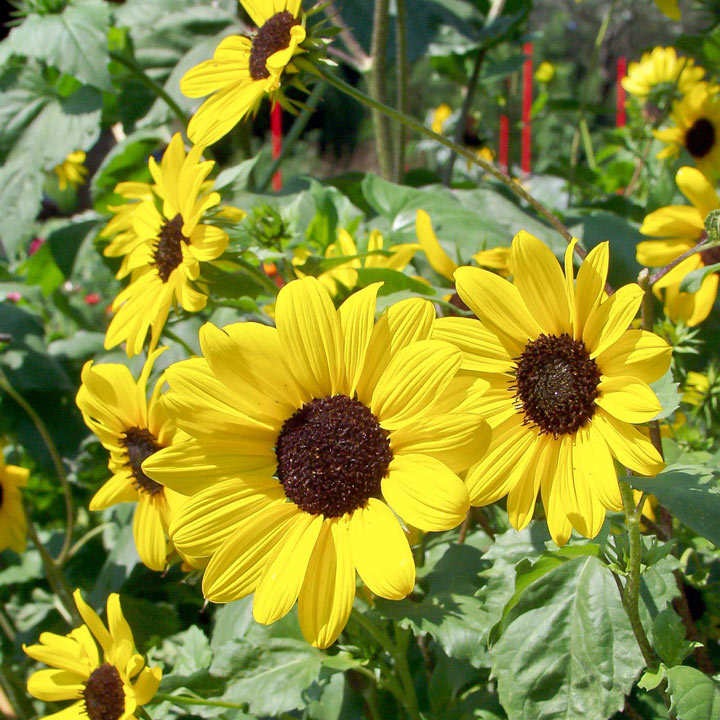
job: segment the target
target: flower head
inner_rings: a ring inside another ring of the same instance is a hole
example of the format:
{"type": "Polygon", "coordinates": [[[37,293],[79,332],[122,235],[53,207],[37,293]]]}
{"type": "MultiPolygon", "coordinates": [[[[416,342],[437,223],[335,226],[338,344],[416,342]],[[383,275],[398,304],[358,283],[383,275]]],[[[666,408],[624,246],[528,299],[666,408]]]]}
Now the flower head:
{"type": "Polygon", "coordinates": [[[57,176],[59,189],[63,191],[70,187],[75,188],[81,186],[85,181],[88,175],[88,171],[84,164],[86,157],[86,153],[81,150],[76,150],[67,155],[64,161],[58,165],[53,169],[56,176],[57,176]]]}
{"type": "Polygon", "coordinates": [[[240,121],[248,115],[256,113],[262,99],[266,95],[277,102],[288,103],[281,90],[282,73],[293,73],[295,69],[292,64],[293,57],[303,51],[301,45],[306,37],[304,18],[301,13],[301,0],[239,0],[258,28],[252,38],[235,35],[223,39],[215,51],[213,58],[203,62],[188,71],[180,81],[180,89],[187,97],[196,98],[209,95],[191,119],[188,128],[188,136],[192,142],[205,146],[213,144],[225,135],[240,121]]]}
{"type": "Polygon", "coordinates": [[[542,84],[546,84],[551,82],[555,76],[556,70],[554,64],[548,61],[542,61],[539,65],[535,72],[534,77],[537,82],[542,84]]]}
{"type": "Polygon", "coordinates": [[[26,546],[27,523],[21,497],[20,488],[26,486],[29,473],[28,469],[13,465],[6,465],[0,454],[0,551],[8,548],[19,553],[24,551],[26,546]]]}
{"type": "MultiPolygon", "coordinates": [[[[712,183],[697,168],[681,167],[676,174],[676,183],[685,196],[691,201],[692,205],[674,205],[658,209],[645,217],[640,229],[643,234],[658,239],[639,242],[636,250],[638,262],[649,267],[664,267],[692,249],[705,237],[705,220],[710,212],[720,208],[720,199],[712,183]]],[[[707,318],[715,302],[718,288],[718,273],[710,273],[703,278],[699,290],[695,293],[682,292],[679,286],[687,274],[700,268],[720,262],[720,249],[715,247],[692,254],[680,262],[653,286],[654,292],[664,298],[665,312],[672,321],[684,321],[688,326],[695,326],[707,318]]]]}
{"type": "Polygon", "coordinates": [[[691,87],[683,98],[674,104],[671,116],[674,126],[654,131],[655,137],[668,145],[658,154],[659,158],[671,157],[678,154],[683,147],[693,159],[697,167],[708,176],[720,174],[720,97],[717,86],[702,82],[691,87]]]}
{"type": "Polygon", "coordinates": [[[480,387],[456,378],[461,353],[447,343],[429,339],[434,312],[431,303],[417,298],[394,305],[375,323],[377,283],[354,294],[336,311],[327,290],[312,276],[293,281],[280,290],[276,306],[276,329],[248,321],[220,329],[207,323],[200,334],[203,357],[175,364],[167,372],[169,405],[189,439],[159,452],[144,464],[150,477],[193,496],[170,528],[175,546],[192,556],[211,556],[203,577],[203,594],[214,602],[228,602],[254,592],[253,616],[261,623],[272,623],[287,613],[298,599],[300,625],[307,640],[322,648],[333,643],[347,622],[355,594],[356,570],[371,592],[388,599],[404,598],[414,587],[415,568],[404,524],[428,531],[453,528],[463,520],[469,506],[465,485],[457,475],[481,453],[487,442],[487,428],[474,411],[480,387]]]}
{"type": "Polygon", "coordinates": [[[166,567],[174,548],[168,541],[168,528],[171,520],[185,501],[183,496],[151,479],[142,469],[142,462],[162,448],[171,445],[175,438],[176,430],[174,423],[168,416],[160,391],[163,379],[159,379],[149,399],[147,395],[147,383],[154,361],[162,349],[150,355],[138,380],[134,380],[126,365],[85,363],[82,373],[82,384],[77,395],[76,402],[88,427],[93,431],[110,454],[108,466],[113,476],[95,493],[90,503],[90,510],[101,510],[120,502],[136,502],[133,531],[138,554],[145,565],[154,570],[161,571],[166,567]]]}
{"type": "Polygon", "coordinates": [[[637,97],[645,99],[655,88],[665,85],[673,87],[679,95],[683,96],[695,85],[703,79],[706,71],[701,67],[697,66],[691,58],[679,57],[674,47],[655,47],[652,51],[644,53],[639,61],[630,63],[627,75],[622,81],[623,88],[629,93],[637,97]]]}
{"type": "Polygon", "coordinates": [[[123,616],[118,594],[110,594],[107,603],[108,627],[104,625],[98,616],[76,590],[73,597],[84,624],[64,636],[46,632],[40,635],[39,644],[23,647],[26,654],[36,660],[47,664],[51,668],[36,671],[28,678],[27,689],[31,695],[46,702],[70,700],[74,703],[58,713],[45,717],[69,720],[136,720],[136,710],[150,701],[158,689],[162,673],[159,668],[145,667],[144,659],[137,653],[131,629],[123,616]]]}
{"type": "Polygon", "coordinates": [[[642,476],[656,474],[663,466],[661,456],[635,424],[649,421],[660,412],[661,406],[648,383],[660,377],[669,367],[671,348],[653,333],[628,329],[644,295],[639,285],[626,285],[608,298],[605,291],[609,255],[607,242],[591,250],[573,281],[572,243],[565,256],[565,276],[551,251],[542,242],[523,231],[514,238],[511,249],[512,282],[479,268],[461,267],[454,274],[459,295],[482,322],[470,318],[444,317],[435,322],[433,337],[454,342],[464,353],[463,369],[490,382],[490,388],[482,397],[482,411],[493,428],[493,439],[486,455],[468,470],[466,479],[473,505],[487,505],[506,495],[510,522],[517,528],[525,527],[532,517],[536,498],[540,491],[551,535],[559,545],[566,542],[573,527],[590,538],[600,530],[607,509],[622,508],[614,458],[642,476]]]}
{"type": "Polygon", "coordinates": [[[126,340],[128,356],[138,354],[142,350],[147,333],[151,331],[151,349],[156,346],[172,305],[176,303],[188,312],[196,312],[206,307],[207,297],[191,285],[200,275],[200,262],[212,260],[222,254],[228,243],[227,233],[218,227],[202,222],[206,213],[220,202],[220,195],[212,190],[213,182],[206,180],[214,165],[213,161],[201,161],[202,148],[195,146],[186,154],[181,135],[175,133],[159,164],[151,157],[148,165],[154,181],[149,193],[145,184],[120,185],[116,190],[132,200],[124,206],[115,209],[116,215],[104,230],[103,235],[114,234],[114,238],[104,251],[107,256],[124,258],[117,277],[131,276],[130,284],[117,296],[111,307],[115,313],[106,334],[105,345],[107,350],[126,340]]]}

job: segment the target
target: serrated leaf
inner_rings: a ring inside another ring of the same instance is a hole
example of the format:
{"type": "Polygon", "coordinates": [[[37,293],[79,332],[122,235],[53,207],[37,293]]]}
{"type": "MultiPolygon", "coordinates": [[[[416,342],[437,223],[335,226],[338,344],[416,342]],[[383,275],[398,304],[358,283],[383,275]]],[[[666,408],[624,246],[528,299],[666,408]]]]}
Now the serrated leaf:
{"type": "Polygon", "coordinates": [[[671,709],[675,714],[678,720],[720,720],[720,686],[711,678],[695,668],[684,666],[671,667],[667,672],[668,686],[671,698],[671,709]]]}
{"type": "Polygon", "coordinates": [[[514,609],[512,618],[492,651],[493,671],[497,678],[500,700],[511,720],[524,720],[541,717],[545,720],[605,720],[623,707],[625,697],[644,664],[610,571],[595,556],[571,560],[552,570],[526,589],[514,609]]]}
{"type": "Polygon", "coordinates": [[[667,507],[679,520],[696,532],[720,547],[720,526],[716,520],[720,515],[720,485],[709,467],[686,465],[670,465],[654,478],[644,478],[633,476],[629,479],[633,487],[655,495],[663,506],[667,507]]]}
{"type": "Polygon", "coordinates": [[[0,238],[7,257],[14,258],[22,247],[30,240],[33,232],[33,222],[40,207],[44,177],[37,169],[21,158],[6,164],[0,168],[0,207],[4,208],[0,216],[0,238]]]}
{"type": "Polygon", "coordinates": [[[101,0],[72,0],[61,13],[29,14],[22,23],[10,32],[7,42],[17,55],[33,57],[55,67],[62,73],[76,78],[83,83],[105,90],[112,90],[109,72],[107,67],[109,59],[107,43],[110,15],[107,4],[101,0]]]}
{"type": "Polygon", "coordinates": [[[686,629],[681,618],[670,608],[665,608],[655,618],[653,625],[653,647],[663,662],[669,666],[680,665],[693,648],[693,644],[685,639],[686,629]]]}

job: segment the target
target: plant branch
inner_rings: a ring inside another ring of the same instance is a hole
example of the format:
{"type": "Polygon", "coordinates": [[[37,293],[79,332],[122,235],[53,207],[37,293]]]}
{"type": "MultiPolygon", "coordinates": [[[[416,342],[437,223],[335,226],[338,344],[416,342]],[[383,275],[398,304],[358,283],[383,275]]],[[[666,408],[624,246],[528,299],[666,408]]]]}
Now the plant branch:
{"type": "Polygon", "coordinates": [[[344,20],[332,1],[328,0],[325,4],[325,12],[327,16],[340,30],[339,36],[342,40],[349,52],[347,53],[342,53],[350,65],[354,67],[361,72],[368,70],[371,66],[372,61],[355,37],[351,29],[344,20]]]}
{"type": "Polygon", "coordinates": [[[390,179],[392,175],[392,141],[389,122],[381,108],[386,102],[386,95],[385,86],[387,70],[386,58],[388,37],[388,20],[389,0],[375,0],[371,49],[372,65],[369,75],[369,87],[370,95],[375,102],[371,107],[374,127],[376,131],[375,138],[376,150],[381,174],[385,179],[390,179]]]}
{"type": "MultiPolygon", "coordinates": [[[[396,90],[396,101],[398,109],[404,114],[408,114],[408,94],[409,68],[407,52],[407,0],[396,0],[396,71],[397,75],[396,90]]],[[[393,178],[395,182],[399,182],[403,175],[405,162],[406,130],[405,125],[397,124],[394,147],[394,155],[393,178]]]]}

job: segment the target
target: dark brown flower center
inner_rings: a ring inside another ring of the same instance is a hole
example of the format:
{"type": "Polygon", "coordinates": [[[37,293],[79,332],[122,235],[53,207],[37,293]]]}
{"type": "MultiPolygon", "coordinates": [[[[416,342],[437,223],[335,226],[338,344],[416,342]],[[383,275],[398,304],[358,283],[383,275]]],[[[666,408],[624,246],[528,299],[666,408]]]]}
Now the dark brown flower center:
{"type": "Polygon", "coordinates": [[[715,144],[716,138],[715,128],[711,121],[706,118],[698,118],[687,131],[685,137],[685,146],[690,154],[695,158],[703,158],[712,150],[715,144]]]}
{"type": "Polygon", "coordinates": [[[275,450],[277,459],[277,476],[288,498],[309,514],[337,517],[364,506],[370,497],[379,497],[382,478],[386,475],[393,456],[387,434],[371,411],[362,403],[345,395],[339,394],[307,402],[285,422],[278,437],[275,450]]]}
{"type": "Polygon", "coordinates": [[[182,263],[183,257],[181,243],[189,244],[189,239],[182,234],[183,218],[178,213],[172,220],[166,221],[159,233],[153,254],[153,262],[163,283],[167,282],[173,271],[182,263]]]}
{"type": "Polygon", "coordinates": [[[290,44],[291,28],[300,22],[287,10],[274,15],[265,22],[258,30],[252,41],[249,63],[249,69],[251,78],[256,81],[268,78],[270,74],[266,67],[267,59],[274,53],[287,48],[290,44]]]}
{"type": "Polygon", "coordinates": [[[94,670],[88,679],[83,690],[83,695],[85,710],[90,720],[118,720],[122,715],[125,709],[125,700],[122,680],[116,667],[108,663],[104,663],[94,670]]]}
{"type": "Polygon", "coordinates": [[[126,449],[128,459],[127,464],[130,468],[134,479],[133,484],[138,491],[143,491],[152,496],[162,492],[163,486],[150,478],[144,473],[141,467],[144,460],[162,448],[152,433],[146,428],[133,427],[125,431],[122,435],[120,442],[126,449]]]}
{"type": "Polygon", "coordinates": [[[515,397],[524,414],[524,423],[536,426],[542,434],[551,434],[555,437],[575,432],[593,418],[601,373],[596,363],[590,356],[582,341],[575,340],[569,335],[565,333],[558,336],[542,334],[535,340],[528,343],[520,357],[516,359],[515,384],[510,388],[515,390],[515,397]]]}

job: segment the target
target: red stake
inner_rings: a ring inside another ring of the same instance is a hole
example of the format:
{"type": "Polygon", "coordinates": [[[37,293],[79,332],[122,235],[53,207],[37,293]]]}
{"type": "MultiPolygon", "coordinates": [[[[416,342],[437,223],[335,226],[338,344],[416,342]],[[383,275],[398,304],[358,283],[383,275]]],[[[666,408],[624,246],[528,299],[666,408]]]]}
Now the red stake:
{"type": "MultiPolygon", "coordinates": [[[[280,155],[282,148],[282,109],[279,103],[273,103],[271,110],[271,126],[272,148],[272,158],[277,159],[280,155]]],[[[273,174],[272,183],[273,190],[278,191],[282,189],[282,176],[279,170],[273,174]]]]}
{"type": "Polygon", "coordinates": [[[616,88],[616,127],[620,128],[626,126],[626,109],[625,105],[626,99],[626,92],[621,82],[627,73],[627,61],[625,56],[620,56],[617,61],[616,88]]]}
{"type": "Polygon", "coordinates": [[[526,42],[523,47],[525,58],[523,65],[523,82],[522,115],[521,156],[521,169],[524,174],[529,174],[531,171],[531,119],[532,97],[533,67],[532,58],[533,50],[533,46],[531,42],[526,42]]]}
{"type": "Polygon", "coordinates": [[[500,127],[499,150],[499,154],[498,159],[500,167],[503,171],[507,173],[509,168],[509,116],[503,113],[500,117],[500,127]]]}

